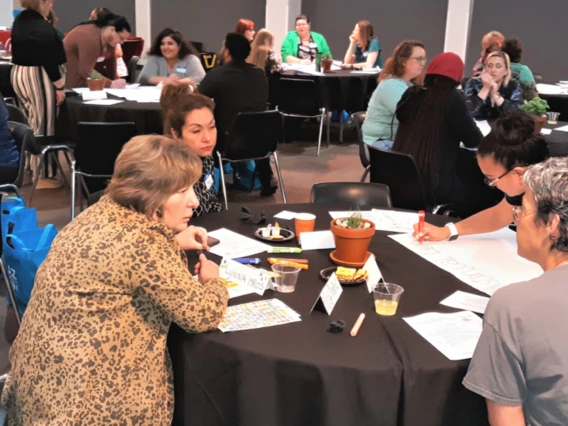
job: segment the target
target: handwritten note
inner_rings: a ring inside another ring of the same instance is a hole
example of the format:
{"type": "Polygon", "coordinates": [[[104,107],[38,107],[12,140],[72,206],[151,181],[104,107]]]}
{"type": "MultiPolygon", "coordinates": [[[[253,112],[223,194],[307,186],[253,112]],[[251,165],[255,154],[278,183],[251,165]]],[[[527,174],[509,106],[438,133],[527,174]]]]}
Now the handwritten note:
{"type": "Polygon", "coordinates": [[[376,230],[407,233],[413,233],[413,225],[418,222],[418,213],[373,209],[372,212],[372,220],[375,224],[376,230]]]}
{"type": "Polygon", "coordinates": [[[369,293],[371,293],[376,286],[383,277],[381,272],[376,261],[376,257],[373,255],[371,255],[365,264],[363,268],[368,274],[366,282],[369,293]]]}
{"type": "Polygon", "coordinates": [[[229,294],[231,299],[231,290],[236,294],[232,297],[237,297],[246,294],[251,294],[245,291],[247,290],[239,287],[244,286],[256,293],[260,295],[263,295],[271,278],[268,272],[244,265],[229,259],[224,258],[219,268],[220,270],[220,277],[226,280],[227,282],[237,284],[236,287],[228,285],[229,294]]]}
{"type": "Polygon", "coordinates": [[[427,313],[413,317],[403,318],[410,326],[445,356],[452,361],[467,359],[472,357],[483,327],[481,318],[469,311],[464,311],[450,314],[434,313],[427,313]]]}
{"type": "Polygon", "coordinates": [[[467,310],[479,313],[484,314],[489,301],[489,297],[482,296],[476,295],[469,293],[460,291],[456,291],[456,292],[449,296],[445,299],[440,302],[440,304],[450,307],[458,309],[467,310]]]}
{"type": "Polygon", "coordinates": [[[467,284],[484,293],[492,296],[498,289],[513,283],[532,279],[541,275],[543,270],[537,265],[517,255],[516,233],[506,228],[496,232],[478,235],[464,236],[455,241],[433,242],[425,242],[421,244],[410,234],[389,235],[389,237],[440,268],[450,273],[467,284]]]}
{"type": "Polygon", "coordinates": [[[219,244],[211,248],[210,252],[221,257],[233,258],[248,257],[266,251],[270,246],[260,242],[260,241],[249,238],[224,228],[210,232],[209,231],[208,235],[219,240],[219,244]]]}
{"type": "Polygon", "coordinates": [[[323,311],[330,315],[333,310],[343,291],[343,289],[340,284],[335,273],[333,273],[323,288],[315,303],[310,312],[314,310],[318,310],[323,311]]]}

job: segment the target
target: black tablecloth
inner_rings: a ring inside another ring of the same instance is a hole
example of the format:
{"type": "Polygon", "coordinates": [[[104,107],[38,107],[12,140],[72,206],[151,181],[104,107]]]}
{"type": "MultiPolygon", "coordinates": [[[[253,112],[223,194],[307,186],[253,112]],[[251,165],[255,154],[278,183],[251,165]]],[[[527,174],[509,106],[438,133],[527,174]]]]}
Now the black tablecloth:
{"type": "MultiPolygon", "coordinates": [[[[556,128],[568,125],[568,122],[559,122],[555,125],[547,124],[543,128],[553,129],[551,134],[545,136],[549,150],[551,156],[555,156],[559,157],[564,156],[568,156],[568,132],[562,131],[554,131],[556,128]]],[[[565,117],[568,118],[568,113],[565,117]]]]}
{"type": "MultiPolygon", "coordinates": [[[[330,250],[308,251],[296,256],[309,259],[309,270],[301,272],[296,292],[289,294],[266,291],[264,298],[279,298],[302,316],[301,322],[268,328],[224,334],[219,331],[197,335],[188,334],[172,325],[168,344],[173,364],[175,389],[175,425],[248,425],[315,425],[433,426],[487,425],[484,399],[466,390],[461,383],[470,361],[451,362],[405,323],[402,318],[432,311],[455,312],[438,303],[456,290],[478,292],[390,239],[385,232],[377,232],[370,247],[386,280],[402,285],[405,289],[396,317],[382,317],[374,314],[373,299],[364,284],[345,288],[331,316],[316,312],[308,313],[325,283],[319,278],[319,270],[333,265],[329,259],[330,250]],[[341,318],[348,324],[342,334],[326,333],[329,322],[341,318]],[[349,332],[360,312],[366,313],[367,317],[357,337],[350,337],[349,332]]],[[[251,237],[257,226],[238,222],[236,209],[191,221],[211,230],[224,227],[251,237]]],[[[317,214],[316,230],[329,229],[331,206],[325,205],[286,205],[287,210],[317,214]]],[[[283,209],[282,205],[254,206],[254,211],[264,211],[273,224],[272,216],[283,209]]],[[[230,304],[239,304],[261,299],[257,294],[231,300],[230,304]]],[[[293,226],[293,221],[280,221],[286,225],[293,226]]],[[[269,255],[261,254],[263,261],[269,255]]]]}
{"type": "Polygon", "coordinates": [[[549,105],[549,111],[558,112],[560,113],[560,119],[564,120],[568,120],[568,94],[559,94],[551,95],[539,93],[539,97],[546,100],[549,105]]]}
{"type": "MultiPolygon", "coordinates": [[[[378,74],[359,74],[344,70],[327,73],[322,76],[307,74],[295,71],[286,71],[280,74],[280,78],[289,78],[313,80],[318,84],[322,103],[328,111],[333,110],[345,110],[354,112],[361,111],[366,111],[368,100],[377,86],[377,80],[378,74]]],[[[271,85],[277,84],[277,80],[271,79],[271,85]]],[[[271,87],[271,91],[277,92],[277,89],[271,87]]]]}

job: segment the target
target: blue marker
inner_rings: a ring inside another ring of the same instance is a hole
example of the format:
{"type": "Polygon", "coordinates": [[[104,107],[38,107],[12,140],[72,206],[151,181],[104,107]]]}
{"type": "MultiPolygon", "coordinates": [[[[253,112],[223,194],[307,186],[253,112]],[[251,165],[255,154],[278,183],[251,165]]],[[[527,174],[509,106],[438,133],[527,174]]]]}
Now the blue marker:
{"type": "Polygon", "coordinates": [[[259,258],[240,258],[238,259],[232,259],[236,262],[243,264],[253,265],[257,265],[261,264],[261,259],[259,258]]]}

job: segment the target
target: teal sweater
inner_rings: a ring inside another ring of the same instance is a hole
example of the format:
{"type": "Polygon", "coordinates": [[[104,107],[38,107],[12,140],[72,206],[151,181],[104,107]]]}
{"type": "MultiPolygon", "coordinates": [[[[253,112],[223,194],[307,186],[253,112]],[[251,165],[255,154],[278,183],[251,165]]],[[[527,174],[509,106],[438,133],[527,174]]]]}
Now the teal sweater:
{"type": "MultiPolygon", "coordinates": [[[[295,31],[290,31],[283,42],[281,48],[281,53],[282,61],[286,63],[286,58],[289,56],[298,57],[299,34],[295,31]]],[[[310,34],[314,41],[317,46],[318,52],[323,54],[327,53],[331,53],[328,45],[324,37],[320,34],[312,31],[310,34]]]]}

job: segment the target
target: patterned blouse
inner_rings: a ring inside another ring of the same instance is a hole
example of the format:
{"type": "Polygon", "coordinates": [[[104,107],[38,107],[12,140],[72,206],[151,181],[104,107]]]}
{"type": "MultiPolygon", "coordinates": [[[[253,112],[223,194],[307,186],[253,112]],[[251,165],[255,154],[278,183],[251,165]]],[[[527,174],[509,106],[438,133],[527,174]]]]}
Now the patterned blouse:
{"type": "Polygon", "coordinates": [[[282,69],[280,65],[277,63],[275,55],[273,51],[270,51],[268,57],[266,61],[265,68],[266,74],[269,75],[275,73],[281,72],[282,69]]]}
{"type": "Polygon", "coordinates": [[[214,177],[214,168],[215,166],[213,157],[209,156],[210,157],[202,157],[203,166],[203,170],[201,178],[193,187],[199,201],[199,206],[194,211],[193,216],[196,217],[202,216],[209,213],[218,212],[223,210],[223,206],[219,201],[215,192],[214,177]]]}
{"type": "Polygon", "coordinates": [[[508,111],[520,108],[523,104],[523,97],[519,86],[515,80],[511,79],[508,85],[501,85],[499,92],[504,99],[503,104],[499,107],[494,104],[490,96],[483,100],[477,94],[482,90],[483,86],[481,79],[475,78],[471,78],[467,83],[465,87],[466,105],[472,117],[476,120],[481,120],[496,119],[502,114],[508,111]]]}
{"type": "Polygon", "coordinates": [[[186,257],[169,228],[114,202],[105,196],[64,228],[56,238],[46,259],[38,270],[32,295],[17,337],[10,351],[11,373],[4,388],[2,403],[6,410],[8,425],[70,424],[135,424],[139,426],[170,425],[173,417],[173,381],[171,361],[165,344],[170,324],[174,322],[191,334],[216,329],[226,310],[228,294],[224,284],[216,278],[202,284],[191,277],[186,257]]]}
{"type": "Polygon", "coordinates": [[[298,46],[298,52],[297,56],[300,60],[307,59],[314,61],[318,52],[317,44],[314,41],[311,35],[310,36],[309,43],[306,45],[303,44],[301,38],[299,39],[298,46]]]}

